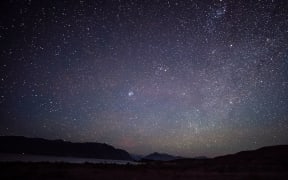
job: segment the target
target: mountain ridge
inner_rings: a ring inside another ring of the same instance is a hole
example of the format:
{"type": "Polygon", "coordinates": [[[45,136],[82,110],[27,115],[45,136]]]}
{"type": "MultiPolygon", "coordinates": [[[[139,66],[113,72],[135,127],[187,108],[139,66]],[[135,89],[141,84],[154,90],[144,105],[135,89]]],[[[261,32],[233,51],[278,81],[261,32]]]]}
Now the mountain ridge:
{"type": "Polygon", "coordinates": [[[0,136],[0,152],[5,153],[23,153],[39,155],[43,155],[66,156],[72,157],[93,158],[104,159],[127,160],[132,160],[131,156],[127,151],[120,149],[114,147],[105,143],[91,142],[83,142],[85,143],[75,142],[77,143],[56,139],[58,140],[49,140],[41,138],[30,138],[22,136],[0,136]]]}
{"type": "Polygon", "coordinates": [[[182,159],[183,157],[171,155],[166,153],[152,152],[154,153],[148,154],[149,155],[143,157],[142,160],[143,161],[151,160],[156,161],[169,161],[178,159],[182,159]]]}

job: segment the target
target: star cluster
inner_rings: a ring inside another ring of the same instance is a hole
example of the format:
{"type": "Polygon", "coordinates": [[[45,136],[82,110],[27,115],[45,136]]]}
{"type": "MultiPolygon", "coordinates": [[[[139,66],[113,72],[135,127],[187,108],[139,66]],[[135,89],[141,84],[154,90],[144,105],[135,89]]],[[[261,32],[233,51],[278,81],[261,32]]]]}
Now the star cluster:
{"type": "Polygon", "coordinates": [[[288,5],[285,0],[236,1],[230,0],[198,0],[184,1],[170,0],[140,1],[134,0],[60,1],[9,0],[1,1],[0,22],[0,135],[21,135],[82,142],[89,141],[104,142],[137,154],[144,154],[156,151],[186,156],[196,156],[201,155],[214,156],[269,145],[288,143],[288,5]]]}

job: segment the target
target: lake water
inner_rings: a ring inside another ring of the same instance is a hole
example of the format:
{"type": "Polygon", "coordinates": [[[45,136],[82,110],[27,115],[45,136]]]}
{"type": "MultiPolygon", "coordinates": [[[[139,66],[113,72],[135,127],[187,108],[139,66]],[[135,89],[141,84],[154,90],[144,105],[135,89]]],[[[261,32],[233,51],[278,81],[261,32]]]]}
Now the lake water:
{"type": "Polygon", "coordinates": [[[139,164],[139,163],[131,161],[119,160],[96,159],[90,158],[85,158],[69,157],[49,156],[36,155],[26,154],[16,154],[4,153],[0,153],[0,162],[14,162],[18,161],[23,162],[55,162],[74,163],[80,164],[83,163],[88,163],[101,164],[99,163],[108,164],[114,164],[125,165],[129,163],[134,165],[139,164]]]}

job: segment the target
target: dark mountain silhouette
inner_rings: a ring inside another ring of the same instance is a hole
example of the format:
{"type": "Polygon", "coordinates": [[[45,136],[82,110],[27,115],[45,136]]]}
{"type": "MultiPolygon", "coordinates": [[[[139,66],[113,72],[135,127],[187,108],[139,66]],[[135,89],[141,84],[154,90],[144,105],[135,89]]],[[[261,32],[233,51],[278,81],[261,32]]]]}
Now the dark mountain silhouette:
{"type": "Polygon", "coordinates": [[[163,153],[154,152],[154,153],[148,155],[142,158],[143,161],[151,160],[156,161],[169,161],[173,160],[180,159],[183,157],[175,156],[163,153]]]}
{"type": "Polygon", "coordinates": [[[195,156],[197,157],[193,157],[193,159],[210,159],[208,157],[204,156],[195,156]]]}
{"type": "MultiPolygon", "coordinates": [[[[186,158],[167,161],[159,160],[148,160],[136,165],[126,164],[127,165],[107,164],[94,164],[88,163],[80,164],[60,163],[38,162],[0,162],[0,169],[2,170],[0,174],[0,179],[70,179],[105,179],[110,180],[119,179],[183,179],[238,179],[274,179],[288,179],[288,145],[265,147],[256,150],[248,151],[243,151],[235,154],[227,155],[209,159],[204,157],[196,158],[186,158]]],[[[0,151],[5,146],[4,142],[0,136],[0,151]]],[[[152,157],[162,157],[163,154],[153,152],[152,157]]],[[[63,141],[51,141],[54,143],[63,143],[63,141]]],[[[171,157],[171,155],[164,154],[164,157],[171,157]]]]}
{"type": "Polygon", "coordinates": [[[144,156],[139,154],[132,154],[130,153],[131,158],[136,161],[140,161],[144,156]]]}
{"type": "Polygon", "coordinates": [[[288,145],[279,145],[275,146],[264,147],[256,150],[237,152],[239,153],[222,156],[217,157],[209,159],[200,159],[190,158],[173,160],[166,164],[167,165],[171,166],[191,168],[193,169],[209,171],[230,172],[245,172],[249,171],[258,172],[266,172],[275,171],[288,172],[288,145]]]}
{"type": "Polygon", "coordinates": [[[244,151],[234,154],[217,157],[213,159],[213,164],[217,164],[217,166],[225,166],[230,168],[231,169],[239,169],[237,170],[245,169],[260,170],[264,171],[269,170],[282,170],[287,171],[288,169],[288,145],[276,145],[278,146],[273,146],[265,147],[255,150],[248,151],[244,151]]]}
{"type": "Polygon", "coordinates": [[[242,151],[235,154],[226,155],[222,156],[216,157],[213,159],[220,161],[257,161],[262,160],[260,161],[266,160],[264,161],[275,160],[279,160],[288,159],[288,145],[277,145],[275,146],[270,146],[259,148],[261,149],[246,151],[242,151]]]}
{"type": "Polygon", "coordinates": [[[0,152],[5,153],[23,153],[39,155],[67,156],[72,157],[92,158],[103,159],[127,160],[132,160],[128,152],[120,149],[116,149],[112,146],[106,144],[100,143],[76,143],[68,142],[61,140],[49,140],[38,138],[30,138],[19,136],[0,136],[0,152]]]}

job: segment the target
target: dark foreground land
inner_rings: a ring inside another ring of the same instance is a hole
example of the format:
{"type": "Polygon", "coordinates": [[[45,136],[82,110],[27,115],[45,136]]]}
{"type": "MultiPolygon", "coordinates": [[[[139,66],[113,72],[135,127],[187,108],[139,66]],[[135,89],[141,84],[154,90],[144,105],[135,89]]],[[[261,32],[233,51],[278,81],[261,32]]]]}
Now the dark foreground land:
{"type": "Polygon", "coordinates": [[[261,168],[255,168],[254,170],[242,169],[234,169],[230,167],[222,168],[224,167],[205,167],[205,165],[201,165],[196,168],[192,166],[180,166],[173,164],[163,164],[151,163],[143,165],[124,165],[86,164],[51,163],[35,163],[13,162],[8,163],[0,163],[0,180],[13,179],[28,180],[38,179],[45,180],[49,179],[80,180],[86,179],[90,180],[94,179],[109,180],[142,180],[147,179],[152,180],[157,179],[174,180],[195,179],[200,180],[204,179],[206,180],[215,179],[224,180],[251,179],[255,180],[260,179],[288,179],[288,172],[283,169],[267,170],[261,170],[261,168]]]}
{"type": "Polygon", "coordinates": [[[265,147],[251,151],[244,151],[234,154],[218,157],[211,159],[181,159],[163,162],[164,161],[152,161],[146,160],[141,163],[136,165],[128,164],[124,165],[110,164],[91,164],[89,163],[79,164],[39,162],[4,162],[0,163],[0,180],[13,179],[28,180],[39,179],[43,180],[52,179],[57,180],[61,179],[68,180],[81,180],[86,179],[90,180],[94,179],[107,180],[145,180],[143,179],[156,180],[162,179],[169,180],[179,180],[190,179],[203,180],[201,179],[209,180],[213,179],[226,180],[251,179],[255,180],[264,179],[269,179],[273,180],[278,179],[288,180],[288,145],[280,145],[278,146],[265,147]]]}

